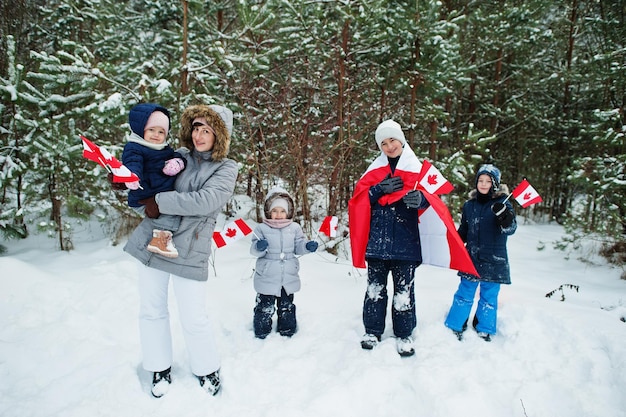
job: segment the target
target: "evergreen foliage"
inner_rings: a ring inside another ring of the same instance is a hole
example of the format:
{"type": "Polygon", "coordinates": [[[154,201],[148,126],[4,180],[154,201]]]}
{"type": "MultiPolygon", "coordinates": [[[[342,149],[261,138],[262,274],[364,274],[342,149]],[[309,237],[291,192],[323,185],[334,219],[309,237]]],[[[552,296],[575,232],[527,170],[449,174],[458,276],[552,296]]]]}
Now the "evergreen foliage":
{"type": "Polygon", "coordinates": [[[178,117],[186,106],[196,102],[225,104],[237,113],[231,155],[240,165],[239,191],[261,202],[268,188],[278,183],[292,191],[307,229],[311,220],[327,215],[344,216],[354,183],[377,153],[372,134],[380,121],[392,117],[404,126],[407,139],[420,157],[430,159],[457,188],[446,200],[455,217],[472,184],[476,167],[487,160],[496,163],[503,172],[503,181],[512,188],[527,176],[545,202],[527,209],[517,208],[518,214],[534,220],[559,221],[571,232],[571,243],[581,233],[598,235],[605,241],[604,250],[617,260],[626,240],[626,147],[624,121],[626,94],[626,0],[598,0],[473,2],[468,0],[330,1],[317,2],[278,0],[235,1],[95,0],[20,0],[15,8],[4,6],[0,27],[0,229],[5,236],[25,236],[34,221],[45,214],[63,249],[65,231],[73,218],[88,215],[121,216],[120,224],[132,225],[137,219],[124,205],[124,195],[111,190],[102,169],[82,158],[81,133],[118,155],[128,133],[127,113],[138,102],[155,101],[173,110],[171,143],[177,147],[178,117]]]}

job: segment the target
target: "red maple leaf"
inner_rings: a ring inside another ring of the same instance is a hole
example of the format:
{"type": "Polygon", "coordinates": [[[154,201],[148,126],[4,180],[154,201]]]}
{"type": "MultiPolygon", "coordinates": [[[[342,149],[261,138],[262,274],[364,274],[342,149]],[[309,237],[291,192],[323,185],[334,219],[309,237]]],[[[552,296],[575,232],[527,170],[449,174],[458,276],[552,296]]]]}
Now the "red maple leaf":
{"type": "Polygon", "coordinates": [[[524,200],[527,200],[531,198],[532,197],[532,193],[528,192],[530,193],[525,193],[523,197],[524,200]]]}
{"type": "Polygon", "coordinates": [[[438,175],[436,174],[432,174],[428,176],[428,180],[427,180],[429,185],[436,185],[438,181],[437,178],[438,175]]]}
{"type": "Polygon", "coordinates": [[[232,228],[228,228],[225,234],[227,237],[232,238],[237,234],[237,229],[232,228]]]}

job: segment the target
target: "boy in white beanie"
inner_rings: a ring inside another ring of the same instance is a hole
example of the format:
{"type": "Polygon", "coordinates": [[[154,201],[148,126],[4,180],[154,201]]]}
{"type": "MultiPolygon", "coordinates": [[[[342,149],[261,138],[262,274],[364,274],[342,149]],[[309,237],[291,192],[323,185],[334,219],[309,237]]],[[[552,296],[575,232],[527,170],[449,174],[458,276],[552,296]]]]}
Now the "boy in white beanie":
{"type": "MultiPolygon", "coordinates": [[[[145,200],[161,192],[174,190],[176,175],[185,168],[184,158],[167,144],[166,140],[170,127],[169,110],[159,105],[151,103],[142,103],[135,106],[130,110],[129,117],[131,132],[123,151],[122,162],[128,169],[139,177],[139,181],[125,182],[126,187],[130,190],[128,197],[128,205],[139,213],[145,215],[145,200]]],[[[148,251],[170,258],[176,258],[179,254],[172,241],[172,232],[177,231],[180,224],[180,216],[162,215],[153,220],[153,236],[147,247],[148,251]]]]}
{"type": "Polygon", "coordinates": [[[375,139],[381,153],[371,164],[357,183],[349,205],[350,236],[353,265],[358,268],[368,268],[367,288],[365,292],[362,315],[365,332],[361,340],[361,348],[368,350],[374,349],[381,340],[385,328],[389,295],[387,291],[388,278],[390,274],[393,281],[393,300],[391,304],[391,315],[397,351],[400,356],[407,357],[415,354],[412,335],[417,323],[415,303],[414,279],[416,270],[422,262],[421,245],[418,223],[419,210],[426,208],[430,205],[420,190],[415,189],[416,178],[421,168],[421,164],[413,151],[407,143],[400,124],[392,120],[384,120],[375,131],[375,139]]]}
{"type": "Polygon", "coordinates": [[[264,204],[265,220],[254,230],[250,252],[258,258],[256,264],[254,278],[254,287],[257,292],[253,324],[256,338],[264,339],[272,331],[272,317],[278,306],[278,332],[283,336],[292,337],[297,330],[296,307],[293,303],[294,293],[300,289],[301,285],[298,273],[299,267],[299,261],[295,256],[317,251],[318,243],[314,241],[306,241],[301,226],[293,221],[294,211],[294,204],[292,199],[285,190],[274,189],[269,192],[264,204]]]}

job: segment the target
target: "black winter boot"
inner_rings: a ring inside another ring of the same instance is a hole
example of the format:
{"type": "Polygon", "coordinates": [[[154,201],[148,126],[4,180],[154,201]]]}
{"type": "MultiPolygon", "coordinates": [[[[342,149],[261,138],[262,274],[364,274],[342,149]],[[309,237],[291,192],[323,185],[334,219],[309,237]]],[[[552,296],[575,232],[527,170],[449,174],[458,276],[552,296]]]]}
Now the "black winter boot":
{"type": "Polygon", "coordinates": [[[160,398],[168,392],[171,382],[171,367],[159,372],[153,372],[153,378],[151,390],[152,395],[156,398],[160,398]]]}
{"type": "Polygon", "coordinates": [[[221,383],[220,379],[219,370],[205,376],[198,376],[199,381],[200,385],[205,391],[214,396],[218,393],[221,387],[221,383]]]}

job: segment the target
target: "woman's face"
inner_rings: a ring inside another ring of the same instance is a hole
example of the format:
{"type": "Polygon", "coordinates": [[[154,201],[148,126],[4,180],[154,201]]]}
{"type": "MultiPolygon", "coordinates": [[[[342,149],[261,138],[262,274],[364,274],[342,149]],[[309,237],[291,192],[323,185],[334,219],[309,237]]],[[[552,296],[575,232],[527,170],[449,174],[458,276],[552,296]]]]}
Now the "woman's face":
{"type": "Polygon", "coordinates": [[[492,181],[491,176],[490,176],[486,174],[481,174],[478,179],[477,184],[477,188],[478,192],[485,195],[489,193],[492,188],[492,181]]]}
{"type": "Polygon", "coordinates": [[[205,119],[196,119],[193,123],[193,127],[191,136],[195,149],[200,152],[204,152],[212,150],[215,142],[215,134],[212,128],[207,124],[205,119]]]}
{"type": "Polygon", "coordinates": [[[396,139],[392,138],[386,138],[381,143],[381,149],[385,155],[389,158],[393,158],[397,157],[402,154],[403,149],[402,146],[402,142],[396,139]]]}

